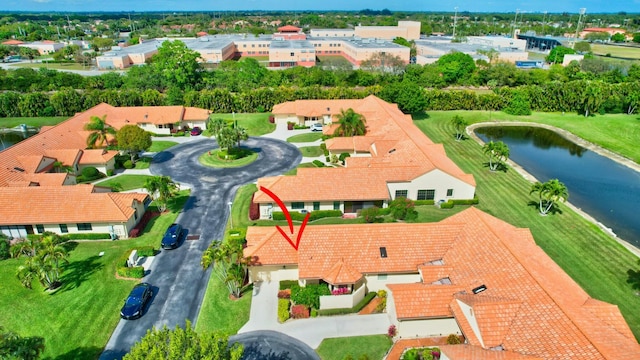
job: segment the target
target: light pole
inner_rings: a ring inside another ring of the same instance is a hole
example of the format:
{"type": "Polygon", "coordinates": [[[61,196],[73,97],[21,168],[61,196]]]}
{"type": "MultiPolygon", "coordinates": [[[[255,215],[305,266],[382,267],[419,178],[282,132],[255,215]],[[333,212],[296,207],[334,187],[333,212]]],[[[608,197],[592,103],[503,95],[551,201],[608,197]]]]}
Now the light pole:
{"type": "Polygon", "coordinates": [[[456,42],[455,41],[456,24],[457,22],[457,14],[458,6],[454,7],[455,12],[454,13],[454,17],[453,32],[452,41],[456,42]]]}
{"type": "Polygon", "coordinates": [[[231,228],[233,228],[233,220],[231,211],[232,207],[232,203],[233,204],[230,200],[227,204],[229,208],[229,215],[231,228]]]}

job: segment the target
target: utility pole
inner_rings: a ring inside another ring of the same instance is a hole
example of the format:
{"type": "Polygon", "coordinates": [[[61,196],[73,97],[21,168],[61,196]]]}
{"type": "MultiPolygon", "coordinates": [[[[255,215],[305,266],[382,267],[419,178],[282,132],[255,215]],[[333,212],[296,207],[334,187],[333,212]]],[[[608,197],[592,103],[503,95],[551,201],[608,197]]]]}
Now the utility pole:
{"type": "Polygon", "coordinates": [[[513,23],[512,30],[512,37],[515,38],[516,23],[518,14],[520,10],[521,9],[516,9],[516,11],[513,23]]]}
{"type": "Polygon", "coordinates": [[[544,11],[543,19],[542,24],[542,34],[544,37],[545,33],[545,20],[547,13],[547,11],[544,11]]]}
{"type": "Polygon", "coordinates": [[[454,7],[454,16],[453,33],[452,41],[455,41],[456,31],[457,18],[457,14],[458,6],[454,7]]]}
{"type": "Polygon", "coordinates": [[[573,49],[576,41],[577,41],[580,29],[581,24],[583,20],[583,17],[586,12],[586,8],[581,8],[579,13],[579,17],[578,22],[576,28],[575,36],[572,42],[571,43],[571,49],[573,49]]]}

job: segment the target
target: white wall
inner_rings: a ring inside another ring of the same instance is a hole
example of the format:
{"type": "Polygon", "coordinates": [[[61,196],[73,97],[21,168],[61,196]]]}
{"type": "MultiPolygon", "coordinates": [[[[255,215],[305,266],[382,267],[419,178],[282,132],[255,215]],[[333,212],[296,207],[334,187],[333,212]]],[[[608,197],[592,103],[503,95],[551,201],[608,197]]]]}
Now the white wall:
{"type": "MultiPolygon", "coordinates": [[[[280,212],[282,210],[280,208],[269,203],[260,203],[259,206],[260,215],[260,219],[270,219],[272,211],[280,212]]],[[[319,210],[334,210],[333,201],[328,202],[320,202],[319,210]]],[[[314,211],[313,202],[304,202],[304,210],[308,212],[314,211]]],[[[290,201],[284,203],[289,212],[300,212],[301,209],[292,209],[290,201]]],[[[340,204],[340,211],[343,211],[344,207],[342,201],[340,204]]]]}
{"type": "Polygon", "coordinates": [[[386,284],[411,283],[416,283],[421,281],[420,274],[417,273],[413,274],[390,274],[386,275],[386,280],[378,275],[366,275],[365,278],[368,290],[369,291],[373,291],[384,290],[388,292],[390,291],[386,286],[386,284]]]}
{"type": "Polygon", "coordinates": [[[279,266],[270,265],[266,266],[249,266],[249,281],[252,283],[258,281],[267,281],[265,282],[288,280],[298,280],[298,270],[297,266],[292,265],[286,266],[279,266]]]}
{"type": "Polygon", "coordinates": [[[403,338],[430,337],[442,337],[451,334],[462,334],[456,322],[455,318],[450,318],[431,319],[417,320],[400,320],[397,327],[399,336],[403,338]]]}
{"type": "Polygon", "coordinates": [[[484,348],[484,343],[481,334],[477,321],[473,313],[473,309],[470,306],[459,300],[456,300],[462,311],[464,315],[481,344],[484,348]]]}
{"type": "Polygon", "coordinates": [[[415,179],[410,182],[400,183],[387,183],[392,199],[395,199],[395,194],[396,190],[408,190],[408,199],[417,200],[418,190],[435,190],[435,201],[453,199],[473,199],[475,191],[475,187],[460,180],[438,169],[436,169],[415,179]],[[447,197],[447,189],[453,189],[453,196],[447,197]]]}
{"type": "Polygon", "coordinates": [[[332,295],[320,296],[320,309],[331,309],[352,308],[359,302],[363,299],[366,293],[366,285],[363,285],[351,294],[345,295],[332,295]]]}

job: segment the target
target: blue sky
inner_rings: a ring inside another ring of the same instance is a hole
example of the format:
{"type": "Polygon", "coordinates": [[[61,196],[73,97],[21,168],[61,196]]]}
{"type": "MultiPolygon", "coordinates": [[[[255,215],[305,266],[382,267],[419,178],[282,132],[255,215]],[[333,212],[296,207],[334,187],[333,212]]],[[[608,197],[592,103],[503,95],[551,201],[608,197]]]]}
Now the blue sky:
{"type": "Polygon", "coordinates": [[[527,12],[542,12],[547,11],[551,13],[567,12],[576,13],[582,8],[586,8],[588,13],[625,11],[629,13],[640,13],[640,0],[532,0],[528,1],[482,0],[451,1],[433,0],[316,0],[232,0],[178,0],[41,0],[4,0],[0,6],[0,11],[138,11],[222,11],[245,10],[359,10],[368,8],[378,10],[386,8],[393,10],[428,11],[453,11],[457,5],[459,11],[482,12],[513,12],[517,9],[527,12]]]}

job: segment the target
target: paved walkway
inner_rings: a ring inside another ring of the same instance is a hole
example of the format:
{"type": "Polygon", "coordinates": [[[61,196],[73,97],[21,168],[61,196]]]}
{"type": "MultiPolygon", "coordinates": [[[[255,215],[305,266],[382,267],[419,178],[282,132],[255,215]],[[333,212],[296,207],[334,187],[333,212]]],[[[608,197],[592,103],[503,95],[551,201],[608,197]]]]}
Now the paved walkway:
{"type": "Polygon", "coordinates": [[[240,329],[239,334],[257,330],[271,330],[286,334],[303,342],[315,349],[319,346],[323,339],[327,338],[385,334],[391,324],[387,314],[330,316],[304,319],[290,320],[283,324],[277,323],[277,295],[279,288],[279,279],[275,277],[269,280],[254,284],[254,289],[249,321],[240,329]]]}

